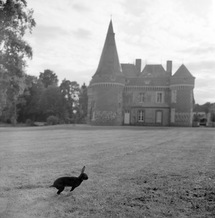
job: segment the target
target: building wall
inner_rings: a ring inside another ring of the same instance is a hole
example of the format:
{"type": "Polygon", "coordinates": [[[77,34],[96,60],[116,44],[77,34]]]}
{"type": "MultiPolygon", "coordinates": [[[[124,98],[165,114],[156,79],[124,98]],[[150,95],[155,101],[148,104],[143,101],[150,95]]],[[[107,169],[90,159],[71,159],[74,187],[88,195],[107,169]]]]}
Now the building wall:
{"type": "Polygon", "coordinates": [[[133,107],[131,108],[130,109],[130,124],[133,125],[154,126],[169,126],[169,108],[155,108],[137,107],[133,107]],[[156,120],[156,116],[157,112],[161,112],[162,113],[162,117],[161,122],[157,122],[156,120]],[[138,116],[139,112],[137,111],[144,111],[144,120],[142,121],[140,121],[138,116]]]}
{"type": "Polygon", "coordinates": [[[133,125],[172,126],[192,126],[193,97],[194,79],[190,78],[173,78],[169,85],[166,78],[164,83],[160,78],[150,78],[150,84],[146,83],[142,85],[141,84],[135,85],[125,85],[121,83],[101,82],[91,84],[88,91],[88,119],[90,124],[101,125],[124,125],[126,119],[126,124],[133,125]],[[158,103],[158,94],[162,92],[162,101],[158,103]],[[139,111],[142,111],[143,120],[139,120],[139,111]],[[162,116],[162,120],[158,122],[157,115],[162,116]],[[163,82],[157,85],[158,80],[163,82]],[[141,95],[145,97],[141,100],[141,95]]]}
{"type": "Polygon", "coordinates": [[[145,86],[139,87],[132,87],[107,83],[93,85],[89,88],[88,95],[89,99],[88,110],[88,119],[91,124],[104,125],[123,125],[124,123],[125,113],[129,114],[129,125],[151,125],[170,126],[168,125],[177,126],[192,126],[193,94],[193,87],[189,85],[176,85],[164,87],[145,86]],[[156,115],[159,110],[162,115],[162,122],[158,123],[157,124],[156,115]],[[144,121],[138,120],[138,111],[143,111],[144,115],[144,121]],[[157,93],[163,93],[163,101],[158,103],[157,100],[157,93]],[[144,98],[142,101],[140,95],[144,94],[144,98]]]}
{"type": "Polygon", "coordinates": [[[109,83],[103,84],[99,84],[91,86],[88,92],[89,99],[88,102],[88,117],[89,123],[93,124],[102,125],[122,125],[123,121],[123,116],[122,112],[123,104],[123,100],[122,98],[124,85],[111,84],[109,83]]]}
{"type": "Polygon", "coordinates": [[[134,88],[136,87],[132,88],[125,88],[124,95],[123,94],[124,107],[134,106],[151,107],[165,107],[169,106],[170,98],[170,90],[169,88],[165,88],[147,87],[134,88]],[[158,93],[162,93],[162,102],[157,102],[157,95],[158,93]]]}
{"type": "Polygon", "coordinates": [[[175,115],[175,117],[174,122],[171,122],[171,125],[180,126],[192,126],[192,122],[193,100],[193,87],[188,85],[186,86],[181,85],[179,86],[174,86],[172,89],[171,94],[176,96],[172,97],[174,98],[171,98],[171,109],[174,109],[175,115]]]}
{"type": "Polygon", "coordinates": [[[148,86],[149,87],[135,88],[137,87],[129,88],[125,88],[125,91],[123,96],[124,108],[124,113],[129,113],[130,115],[130,124],[133,125],[155,125],[168,126],[169,124],[169,120],[170,114],[169,116],[170,111],[169,107],[170,97],[170,89],[168,88],[158,88],[151,86],[152,87],[148,86]],[[156,116],[158,110],[162,113],[162,121],[159,123],[156,122],[156,116]],[[144,115],[144,121],[140,121],[138,118],[138,111],[143,111],[144,115]],[[162,93],[163,99],[162,97],[162,102],[157,102],[157,95],[158,93],[162,93]]]}

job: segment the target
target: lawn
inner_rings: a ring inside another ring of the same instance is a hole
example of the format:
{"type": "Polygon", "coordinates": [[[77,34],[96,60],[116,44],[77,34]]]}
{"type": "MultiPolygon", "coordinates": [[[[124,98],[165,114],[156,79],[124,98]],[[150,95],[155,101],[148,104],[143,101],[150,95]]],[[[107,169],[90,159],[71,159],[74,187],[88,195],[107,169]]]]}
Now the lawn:
{"type": "Polygon", "coordinates": [[[156,128],[150,127],[146,128],[140,127],[99,127],[64,125],[66,126],[36,127],[0,128],[0,218],[43,218],[48,217],[53,218],[90,217],[94,218],[109,217],[132,217],[150,218],[179,217],[184,218],[188,217],[209,218],[215,217],[215,129],[211,128],[156,128]],[[56,178],[63,176],[78,176],[83,166],[85,166],[89,179],[72,192],[69,192],[70,188],[66,188],[60,195],[56,195],[57,189],[49,187],[56,178]]]}

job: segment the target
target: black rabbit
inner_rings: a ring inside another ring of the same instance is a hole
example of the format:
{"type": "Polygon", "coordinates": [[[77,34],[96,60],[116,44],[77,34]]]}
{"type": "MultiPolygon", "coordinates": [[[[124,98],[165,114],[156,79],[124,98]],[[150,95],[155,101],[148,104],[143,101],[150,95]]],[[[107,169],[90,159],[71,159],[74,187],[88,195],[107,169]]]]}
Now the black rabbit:
{"type": "Polygon", "coordinates": [[[85,167],[86,166],[84,166],[81,171],[81,175],[80,173],[79,177],[61,177],[55,180],[52,186],[49,187],[54,187],[59,190],[58,191],[57,194],[59,195],[64,189],[66,187],[72,187],[70,191],[70,192],[74,190],[77,187],[84,181],[82,180],[87,180],[88,178],[87,174],[84,173],[85,167]]]}

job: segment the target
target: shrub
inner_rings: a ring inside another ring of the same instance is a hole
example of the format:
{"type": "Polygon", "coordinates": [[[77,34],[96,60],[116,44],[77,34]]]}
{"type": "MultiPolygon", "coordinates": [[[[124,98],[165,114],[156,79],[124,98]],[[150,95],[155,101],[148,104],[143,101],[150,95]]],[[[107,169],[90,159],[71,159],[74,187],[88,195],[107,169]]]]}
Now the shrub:
{"type": "Polygon", "coordinates": [[[31,119],[27,119],[25,123],[27,126],[32,126],[33,124],[32,120],[31,119]]]}
{"type": "Polygon", "coordinates": [[[56,125],[60,122],[59,121],[58,117],[51,115],[53,116],[49,116],[47,119],[47,124],[50,125],[56,125]]]}

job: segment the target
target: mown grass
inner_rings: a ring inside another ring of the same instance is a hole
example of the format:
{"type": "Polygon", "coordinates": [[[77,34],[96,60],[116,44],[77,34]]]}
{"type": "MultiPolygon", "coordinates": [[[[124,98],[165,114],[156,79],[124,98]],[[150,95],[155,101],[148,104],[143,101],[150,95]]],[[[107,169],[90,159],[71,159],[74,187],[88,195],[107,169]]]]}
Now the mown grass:
{"type": "Polygon", "coordinates": [[[7,218],[66,217],[154,217],[215,217],[215,189],[214,185],[215,179],[215,160],[214,129],[206,128],[152,128],[130,127],[100,127],[78,126],[67,126],[23,128],[0,128],[0,218],[7,218]],[[58,197],[55,189],[49,187],[55,179],[61,176],[79,175],[81,168],[85,165],[89,180],[85,181],[71,193],[67,187],[58,197]]]}

